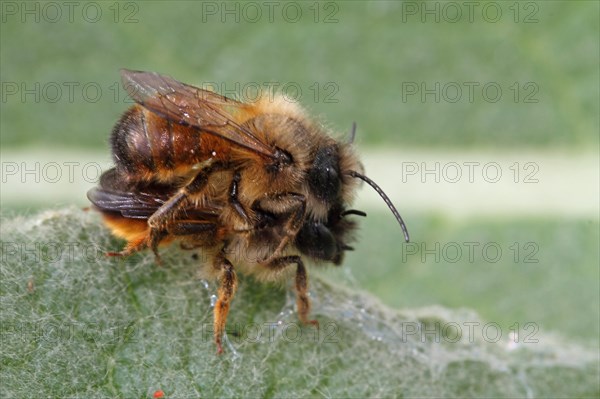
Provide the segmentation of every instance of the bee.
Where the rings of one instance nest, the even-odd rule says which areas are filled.
[[[281,96],[262,96],[253,102],[245,103],[199,88],[182,83],[164,75],[123,69],[121,73],[124,88],[136,104],[127,110],[114,127],[110,140],[115,167],[102,174],[98,187],[88,191],[88,197],[114,235],[127,241],[124,250],[107,255],[125,256],[147,248],[152,249],[159,263],[158,246],[178,239],[184,249],[198,248],[208,255],[211,275],[219,281],[218,297],[214,309],[214,337],[218,353],[222,353],[222,339],[231,302],[237,287],[236,270],[267,280],[283,279],[295,265],[295,286],[298,316],[301,322],[318,326],[317,320],[309,320],[308,276],[304,262],[341,264],[345,252],[350,250],[357,224],[351,216],[367,216],[364,212],[350,208],[359,183],[365,182],[375,189],[389,207],[402,228],[405,240],[409,240],[408,231],[399,213],[382,189],[364,174],[362,165],[353,147],[355,124],[349,141],[335,140],[297,104],[287,101]]]

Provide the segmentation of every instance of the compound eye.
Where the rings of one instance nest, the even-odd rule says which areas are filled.
[[[308,181],[311,189],[317,198],[329,202],[334,201],[338,196],[340,188],[339,166],[338,168],[339,157],[335,146],[320,148],[317,152],[311,168],[308,174]]]

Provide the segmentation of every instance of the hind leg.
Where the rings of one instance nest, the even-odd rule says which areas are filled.
[[[129,241],[125,248],[119,252],[108,252],[107,256],[128,256],[136,252],[143,250],[148,247],[152,249],[156,257],[157,263],[161,263],[160,257],[157,250],[159,244],[167,235],[180,236],[189,236],[208,233],[212,232],[216,232],[216,226],[215,222],[190,220],[176,220],[168,224],[164,230],[155,230],[149,229],[145,235]]]
[[[106,256],[120,256],[125,257],[137,252],[141,251],[147,248],[151,248],[155,256],[156,261],[159,265],[161,263],[161,259],[158,253],[157,249],[160,242],[163,238],[167,236],[167,232],[163,230],[154,230],[150,229],[147,234],[143,236],[130,241],[127,244],[123,250],[119,252],[107,252]]]
[[[177,213],[186,203],[189,196],[200,194],[206,188],[210,175],[223,169],[224,165],[219,162],[201,169],[198,173],[188,184],[183,187],[157,210],[148,220],[148,225],[150,228],[150,233],[146,242],[147,246],[149,246],[158,258],[157,248],[160,241],[166,235],[166,231],[172,223]]]

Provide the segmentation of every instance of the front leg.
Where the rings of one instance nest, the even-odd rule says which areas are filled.
[[[244,222],[248,223],[250,219],[246,211],[243,206],[240,202],[238,197],[239,195],[239,187],[241,179],[241,175],[239,170],[236,170],[233,176],[231,184],[229,190],[229,203],[238,214],[244,221]]]
[[[286,219],[283,224],[283,236],[278,245],[273,253],[259,263],[267,264],[279,257],[288,243],[299,231],[302,226],[306,213],[306,199],[304,195],[296,193],[283,193],[270,196],[257,201],[253,207],[256,212],[267,212],[278,215],[284,216]]]
[[[306,269],[300,256],[294,255],[290,256],[286,256],[275,259],[266,266],[275,270],[280,270],[295,263],[297,266],[295,281],[296,298],[298,315],[301,322],[305,324],[310,324],[315,325],[318,329],[319,325],[318,320],[309,320],[308,316],[310,312],[311,304],[308,295],[308,279]]]

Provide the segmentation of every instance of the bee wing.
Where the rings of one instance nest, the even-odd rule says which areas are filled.
[[[94,188],[87,192],[88,199],[100,210],[106,212],[119,212],[123,216],[129,218],[137,218],[142,219],[149,218],[166,200],[143,193],[134,193],[115,191],[99,188]]]
[[[139,192],[125,192],[98,187],[90,190],[87,194],[88,199],[100,210],[104,212],[115,212],[119,213],[124,217],[134,219],[146,219],[153,215],[168,199],[168,197],[151,193]],[[214,207],[207,207],[205,208],[193,208],[186,211],[186,218],[196,220],[214,220],[219,216],[218,208]]]
[[[222,138],[251,151],[275,159],[274,149],[260,140],[251,132],[236,122],[238,118],[251,110],[251,105],[236,101],[213,92],[182,83],[170,77],[151,72],[136,71],[124,69],[121,70],[123,86],[133,100],[157,114],[176,123],[196,127],[203,131]]]

